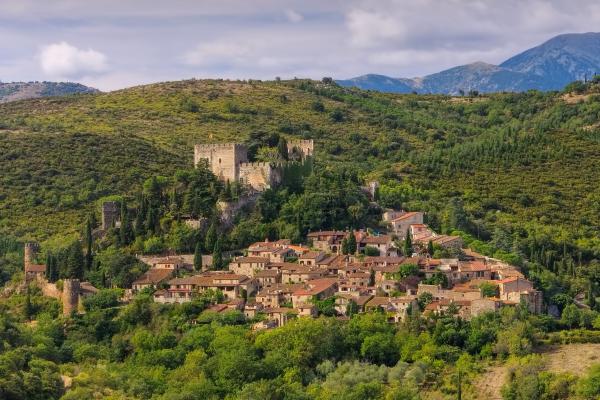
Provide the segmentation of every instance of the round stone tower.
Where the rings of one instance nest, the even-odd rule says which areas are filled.
[[[72,314],[73,312],[77,312],[79,300],[80,285],[80,281],[77,279],[66,279],[63,281],[62,304],[63,302],[63,314],[68,316]]]

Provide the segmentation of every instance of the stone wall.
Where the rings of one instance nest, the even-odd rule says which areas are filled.
[[[280,165],[266,162],[257,162],[253,163],[243,163],[239,165],[239,181],[250,186],[254,189],[259,191],[263,191],[269,188],[271,188],[281,183],[282,169]]]
[[[111,228],[113,228],[120,217],[120,208],[118,202],[112,201],[107,201],[102,204],[102,230],[106,231]]]
[[[314,150],[314,143],[312,139],[308,140],[289,140],[287,143],[288,153],[292,159],[295,152],[299,152],[302,159],[313,156]]]

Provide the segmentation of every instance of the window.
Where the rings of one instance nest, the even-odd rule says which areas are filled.
[[[220,165],[221,163],[221,159],[220,157],[218,161],[219,163]]]

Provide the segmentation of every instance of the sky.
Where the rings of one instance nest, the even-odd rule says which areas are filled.
[[[592,0],[245,0],[0,0],[0,81],[75,81],[107,91],[146,83],[193,78],[265,79],[301,77],[319,79],[325,76],[343,79],[369,73],[376,73],[396,77],[422,76],[455,66],[480,61],[497,64],[512,56],[562,33],[600,31],[600,1]]]

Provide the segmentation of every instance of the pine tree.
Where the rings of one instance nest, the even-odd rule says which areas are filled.
[[[202,269],[202,258],[201,247],[200,242],[197,242],[195,249],[194,256],[194,262],[193,260],[194,266],[194,270],[197,271],[201,271]]]
[[[205,248],[209,251],[213,249],[214,249],[217,240],[217,236],[216,223],[213,221],[210,226],[207,232],[205,239]]]
[[[408,257],[412,256],[413,252],[412,239],[411,234],[409,229],[407,229],[406,235],[404,243],[403,250],[404,255]]]
[[[85,268],[88,272],[92,269],[93,257],[92,249],[93,243],[92,230],[92,226],[91,219],[88,218],[86,225],[86,247],[85,264]]]
[[[212,269],[214,270],[218,270],[222,269],[223,265],[223,259],[222,250],[221,237],[219,236],[216,241],[214,247],[212,261]]]

